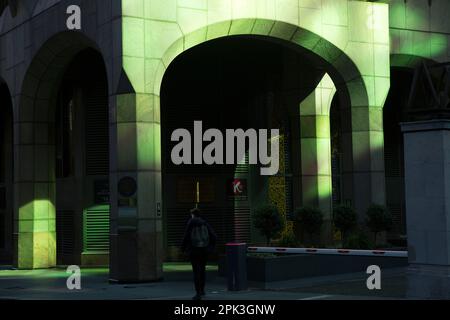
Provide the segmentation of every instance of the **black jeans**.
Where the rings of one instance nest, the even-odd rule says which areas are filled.
[[[203,294],[204,292],[206,280],[206,266],[207,262],[208,252],[206,248],[192,248],[190,255],[191,262],[193,271],[195,288],[197,294]]]

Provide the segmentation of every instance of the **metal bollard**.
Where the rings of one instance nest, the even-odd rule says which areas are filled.
[[[243,291],[248,289],[247,278],[247,243],[230,243],[226,245],[227,265],[228,289],[230,291]]]

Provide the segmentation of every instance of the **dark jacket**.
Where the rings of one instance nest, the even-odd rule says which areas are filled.
[[[208,222],[201,218],[195,217],[197,218],[191,218],[188,223],[185,232],[181,248],[183,252],[190,253],[192,249],[191,236],[192,231],[194,227],[203,225],[203,224],[207,226],[209,234],[209,242],[208,249],[207,247],[208,252],[212,252],[214,249],[216,244],[217,236],[216,234]]]

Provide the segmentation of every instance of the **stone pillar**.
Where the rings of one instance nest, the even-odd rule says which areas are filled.
[[[385,205],[386,201],[385,188],[384,145],[383,107],[387,92],[383,89],[389,86],[389,78],[376,79],[375,86],[364,82],[368,80],[364,77],[354,79],[342,84],[337,84],[340,101],[340,108],[339,112],[341,132],[342,170],[341,176],[342,186],[342,203],[350,205],[354,208],[358,216],[359,225],[365,224],[367,210],[371,204]],[[374,93],[372,88],[377,88]]]
[[[408,250],[410,266],[409,273],[409,296],[414,297],[427,297],[432,298],[434,293],[440,298],[449,297],[450,293],[450,235],[450,120],[433,120],[427,121],[401,124],[404,135],[405,184],[408,244]]]
[[[55,123],[49,122],[47,113],[41,111],[32,121],[22,120],[14,122],[14,192],[15,196],[14,203],[14,245],[16,249],[14,255],[14,266],[20,269],[36,269],[54,267],[56,263],[56,224],[55,201],[56,197],[55,182],[55,168],[54,145],[51,133]],[[33,111],[31,98],[22,97],[22,107]],[[42,101],[44,105],[49,101]]]
[[[385,190],[384,146],[383,111],[383,106],[365,106],[361,107],[355,106],[351,106],[351,132],[346,131],[349,124],[344,121],[343,126],[343,146],[344,156],[343,160],[344,200],[348,199],[352,199],[352,205],[355,209],[358,215],[359,224],[364,225],[367,210],[371,204],[385,205],[386,201]],[[345,183],[352,179],[352,189],[347,188],[351,184]],[[352,152],[349,152],[350,144]],[[351,153],[352,158],[348,159]]]
[[[331,237],[332,203],[332,183],[331,160],[330,119],[329,114],[331,105],[336,89],[330,77],[326,74],[318,86],[300,105],[300,133],[301,155],[301,172],[302,194],[302,202],[304,206],[312,206],[320,208],[324,212],[326,223],[326,238]]]
[[[111,228],[110,277],[112,281],[125,282],[136,282],[155,281],[162,278],[163,241],[162,234],[161,171],[161,148],[159,102],[159,96],[148,94],[137,94],[133,93],[115,96],[111,98],[112,113],[110,126],[111,180]]]

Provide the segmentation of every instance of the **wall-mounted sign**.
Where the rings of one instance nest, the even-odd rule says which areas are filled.
[[[237,178],[233,179],[229,179],[227,182],[227,194],[228,198],[234,199],[237,200],[245,200],[248,198],[247,181],[246,179],[242,179]]]
[[[118,192],[119,196],[118,203],[119,207],[136,207],[137,205],[137,199],[136,195],[137,191],[137,183],[135,179],[131,177],[124,177],[118,181]]]
[[[121,179],[120,180],[118,184],[118,191],[121,197],[131,197],[135,195],[137,191],[137,183],[135,179],[131,177],[125,177]]]

